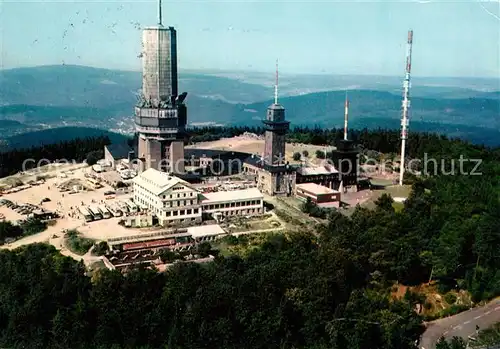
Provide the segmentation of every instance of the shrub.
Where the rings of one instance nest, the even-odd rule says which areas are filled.
[[[316,150],[316,158],[321,159],[325,159],[325,152],[320,150]]]
[[[301,157],[301,154],[299,152],[295,152],[293,155],[293,160],[296,161],[300,161]]]
[[[178,252],[174,252],[168,249],[163,249],[160,254],[160,258],[163,263],[172,263],[177,260],[183,260],[183,258]]]
[[[109,248],[109,247],[106,241],[102,241],[94,245],[93,254],[99,256],[105,255],[108,252]]]
[[[99,159],[101,159],[103,156],[103,152],[101,151],[94,151],[87,154],[86,161],[89,166],[95,165]]]
[[[447,303],[451,305],[455,304],[457,300],[457,296],[455,294],[451,293],[447,293],[444,297],[444,299]]]
[[[94,244],[94,240],[86,238],[80,236],[80,233],[76,230],[69,230],[65,235],[66,244],[69,250],[74,253],[79,255],[83,255],[88,252],[93,245]]]
[[[35,218],[29,218],[20,225],[22,230],[23,230],[23,235],[31,235],[39,233],[45,231],[47,227],[47,223]]]
[[[238,237],[237,237],[233,235],[228,235],[222,239],[223,242],[229,245],[235,246],[233,245],[238,245],[239,241]]]
[[[200,255],[203,258],[207,257],[211,254],[212,250],[212,247],[210,243],[208,242],[202,242],[196,246],[196,253]]]
[[[14,225],[10,222],[6,221],[8,222],[0,222],[0,239],[2,242],[7,238],[16,238],[20,237],[23,233],[23,230],[18,226]]]
[[[441,279],[437,284],[437,290],[440,294],[444,294],[443,295],[447,293],[451,290],[453,289],[454,281],[455,280],[447,280]]]

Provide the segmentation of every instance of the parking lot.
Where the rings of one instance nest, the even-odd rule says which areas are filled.
[[[49,241],[53,234],[61,234],[62,229],[77,229],[86,237],[99,240],[115,237],[125,236],[129,234],[136,234],[140,231],[133,229],[128,229],[118,224],[119,218],[102,219],[97,221],[86,223],[79,211],[79,207],[86,206],[104,204],[111,206],[130,199],[131,194],[116,191],[110,186],[104,183],[99,189],[88,189],[86,179],[91,171],[88,167],[57,174],[56,177],[46,179],[45,183],[39,185],[29,186],[22,190],[4,194],[0,199],[12,202],[9,206],[0,204],[0,213],[6,220],[14,222],[26,219],[29,214],[38,209],[57,212],[60,216],[55,225],[49,227],[45,232],[24,238],[10,244],[10,248],[29,243]],[[112,191],[114,195],[105,195]]]

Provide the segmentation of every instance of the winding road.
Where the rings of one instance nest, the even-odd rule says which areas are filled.
[[[427,323],[427,328],[421,338],[419,349],[435,349],[436,343],[442,335],[448,340],[455,336],[464,338],[465,339],[476,334],[476,325],[481,329],[485,329],[500,321],[500,297],[483,306],[475,308],[469,310],[453,316]]]

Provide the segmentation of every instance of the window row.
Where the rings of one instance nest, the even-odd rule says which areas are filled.
[[[228,203],[214,204],[208,204],[204,206],[207,210],[219,209],[235,207],[244,207],[248,206],[259,205],[261,204],[261,200],[251,200],[247,201],[241,201]]]
[[[175,216],[180,216],[196,214],[198,213],[201,214],[201,208],[196,208],[198,209],[189,209],[174,211],[168,211],[164,212],[165,216],[169,217],[172,216],[177,217]]]

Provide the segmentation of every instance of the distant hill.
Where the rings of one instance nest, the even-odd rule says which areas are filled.
[[[26,127],[27,126],[18,121],[14,120],[0,119],[0,130],[4,130],[21,129]]]
[[[58,65],[11,69],[0,71],[0,104],[19,104],[53,106],[70,106],[104,108],[108,108],[125,103],[135,102],[137,93],[141,87],[142,72],[113,70],[69,65]],[[179,91],[186,91],[192,96],[197,96],[210,99],[219,99],[229,103],[249,103],[269,98],[273,92],[272,85],[264,86],[242,82],[233,79],[187,72],[179,72]]]
[[[118,71],[77,66],[44,66],[0,71],[0,131],[3,139],[31,131],[44,130],[56,127],[97,127],[118,133],[132,133],[134,129],[132,115],[137,93],[141,86],[141,74],[137,72]],[[343,126],[345,88],[349,88],[350,112],[350,126],[354,128],[373,127],[400,128],[399,120],[401,112],[401,79],[392,77],[360,76],[299,75],[286,77],[280,86],[280,103],[285,106],[288,119],[295,125]],[[450,135],[459,135],[475,142],[492,142],[500,128],[500,92],[490,91],[495,85],[495,79],[426,79],[422,78],[415,81],[412,87],[411,129],[440,132]],[[272,95],[272,76],[254,73],[219,76],[215,73],[206,74],[180,71],[180,90],[189,92],[187,99],[189,123],[213,123],[231,125],[257,125],[264,116]],[[30,140],[40,136],[44,141],[46,132],[30,134]],[[14,136],[12,143],[18,144]],[[330,91],[314,92],[326,89]]]
[[[126,142],[129,137],[119,134],[100,129],[87,127],[60,127],[62,128],[57,128],[25,133],[7,138],[5,144],[0,145],[0,151],[6,151],[15,148],[25,148],[47,144],[57,143],[61,141],[71,140],[77,138],[104,136],[108,136],[112,143]]]
[[[98,108],[90,106],[85,107],[77,106],[51,106],[19,104],[0,106],[0,119],[9,122],[9,127],[5,127],[4,137],[24,132],[22,130],[33,130],[65,126],[96,126],[121,133],[128,133],[133,132],[133,117],[135,98],[129,98],[128,102]],[[235,105],[218,100],[207,99],[189,95],[187,99],[189,122],[210,122],[216,120],[229,120],[239,108]]]
[[[411,121],[430,122],[440,124],[444,124],[480,126],[487,128],[500,129],[500,99],[478,98],[456,99],[442,99],[414,97],[411,101]],[[281,98],[279,102],[286,108],[287,119],[294,123],[313,123],[328,126],[343,126],[345,93],[341,91],[331,91],[308,94],[301,96]],[[349,99],[350,103],[349,116],[353,126],[364,119],[389,119],[396,120],[396,127],[399,127],[398,121],[401,117],[401,97],[387,92],[375,91],[349,91]],[[247,111],[244,117],[240,111],[231,121],[235,123],[245,123],[249,119],[260,119],[265,115],[265,111],[272,101],[267,101],[243,106]]]

